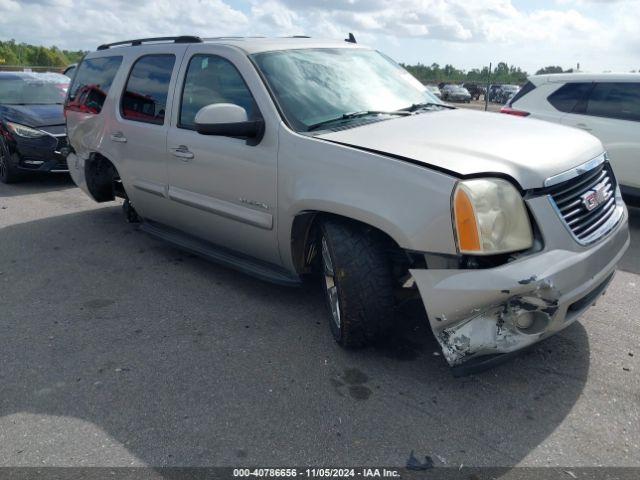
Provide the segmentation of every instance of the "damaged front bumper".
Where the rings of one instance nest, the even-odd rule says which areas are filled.
[[[512,353],[525,348],[567,327],[605,291],[614,274],[616,265],[629,245],[629,232],[625,213],[624,218],[612,233],[596,245],[581,250],[549,249],[495,268],[466,270],[446,269],[441,270],[417,269],[410,271],[420,292],[433,331],[450,366],[476,363],[491,356]]]

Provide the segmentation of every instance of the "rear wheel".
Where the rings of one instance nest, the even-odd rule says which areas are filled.
[[[387,330],[392,322],[395,302],[394,298],[391,265],[386,253],[384,243],[378,236],[376,232],[356,224],[335,220],[327,220],[321,225],[319,242],[322,262],[322,283],[330,317],[330,328],[336,342],[344,347],[359,347],[363,346]]]
[[[16,181],[20,178],[19,174],[16,170],[11,164],[10,159],[10,154],[8,149],[4,141],[0,139],[0,181],[6,184],[12,183]]]

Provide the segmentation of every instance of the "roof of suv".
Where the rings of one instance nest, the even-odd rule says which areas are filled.
[[[605,81],[612,82],[640,82],[640,73],[602,73],[598,74],[584,73],[566,73],[562,74],[550,74],[536,75],[529,77],[529,80],[536,84],[539,84],[547,82],[551,83],[582,82],[592,82],[597,81],[601,82]]]
[[[234,46],[243,50],[249,54],[269,51],[295,49],[320,48],[357,48],[359,45],[345,41],[326,39],[319,39],[295,37],[281,38],[246,37],[242,38],[224,38],[202,39],[206,43],[216,43]]]
[[[150,39],[134,40],[99,46],[98,50],[125,48],[136,48],[136,47],[169,42],[171,38],[178,38],[175,43],[212,44],[218,44],[236,47],[249,54],[271,51],[295,49],[324,48],[362,48],[361,46],[344,40],[317,39],[305,37],[282,37],[278,38],[256,37],[222,37],[208,38],[188,37],[167,37],[164,39]]]

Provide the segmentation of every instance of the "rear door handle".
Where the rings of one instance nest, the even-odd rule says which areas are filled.
[[[180,147],[170,149],[172,150],[173,157],[174,156],[184,161],[187,161],[194,158],[194,156],[193,152],[189,151],[188,147],[183,145],[178,146]]]
[[[115,132],[110,135],[110,137],[111,141],[119,143],[126,143],[127,139],[122,132]]]
[[[593,130],[586,125],[587,124],[582,123],[578,123],[576,126],[581,129],[585,130],[586,131],[591,131]]]

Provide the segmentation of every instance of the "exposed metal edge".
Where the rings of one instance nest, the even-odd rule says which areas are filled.
[[[187,234],[151,221],[145,220],[139,227],[143,231],[170,243],[182,249],[203,257],[214,262],[234,269],[262,280],[280,285],[292,287],[299,287],[302,282],[300,278],[275,265],[257,260],[193,237]]]
[[[173,187],[169,187],[168,195],[171,200],[211,213],[242,222],[262,229],[271,230],[273,226],[273,216],[269,213],[261,212],[222,200]]]
[[[549,187],[568,181],[591,170],[602,164],[607,160],[607,155],[605,151],[602,154],[578,166],[566,171],[548,178],[544,182],[544,187]]]
[[[135,181],[133,184],[135,188],[141,191],[154,195],[161,197],[165,197],[165,186],[163,185],[145,181]]]

